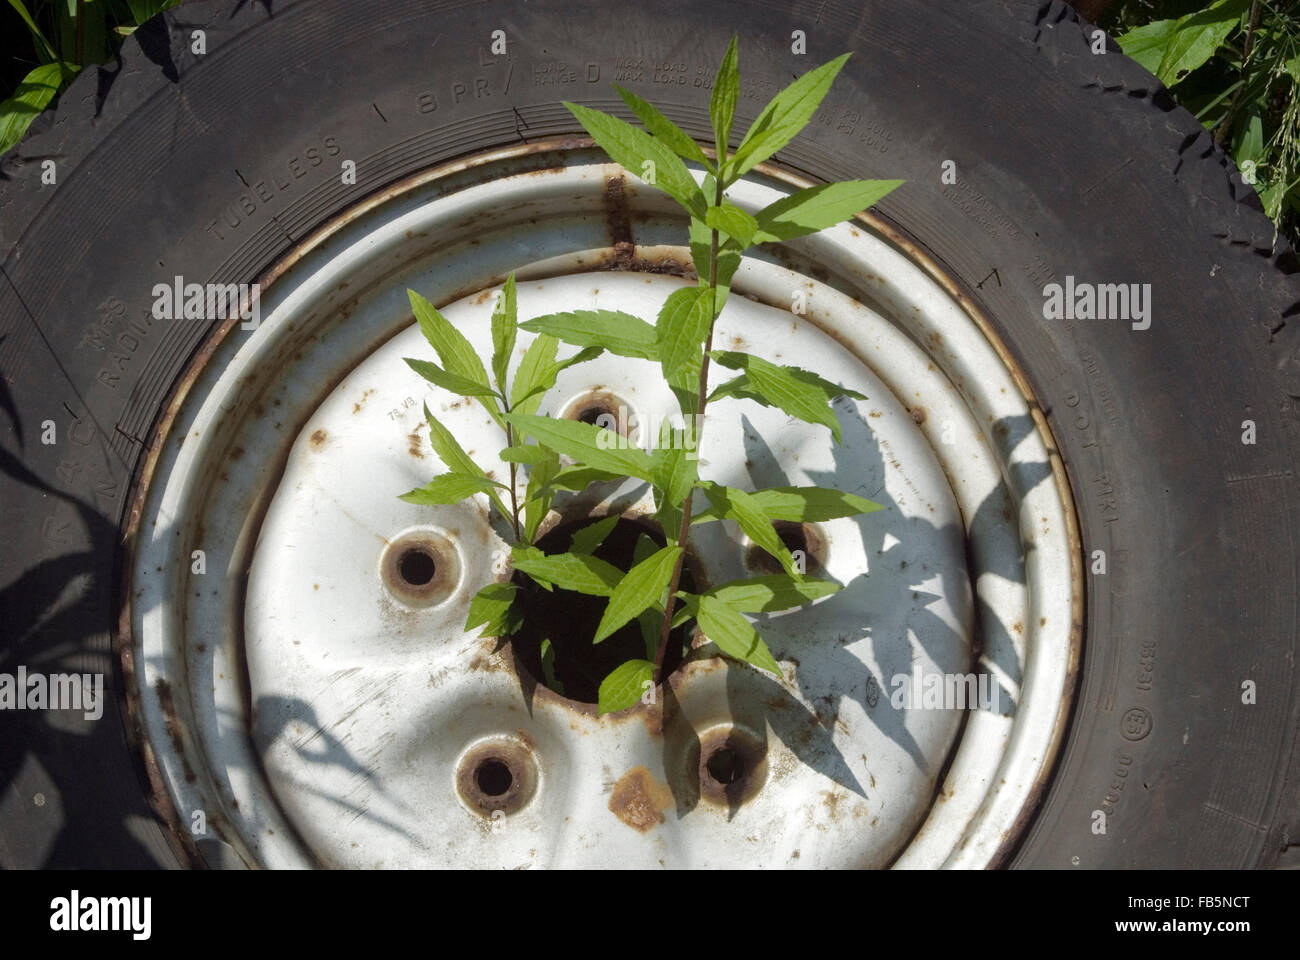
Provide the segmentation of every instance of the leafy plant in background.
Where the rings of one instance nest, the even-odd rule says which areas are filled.
[[[1233,157],[1247,182],[1253,183],[1267,214],[1295,247],[1300,245],[1300,5],[1280,0],[1218,0],[1190,4],[1185,0],[1143,0],[1127,4],[1098,23],[1122,30],[1117,39],[1124,52],[1141,63],[1169,88],[1175,99],[1195,115]]]
[[[86,65],[106,62],[114,57],[121,40],[158,13],[178,4],[182,0],[40,0],[29,5],[22,0],[8,0],[8,4],[29,33],[37,63],[20,81],[10,97],[0,104],[0,152],[6,151],[20,140],[32,122]],[[18,23],[10,21],[5,26],[6,33],[19,30]]]
[[[717,72],[709,108],[718,155],[713,159],[656,108],[626,89],[615,88],[646,129],[574,103],[565,104],[598,145],[626,170],[666,191],[690,215],[689,245],[699,281],[667,296],[654,325],[624,312],[601,310],[551,314],[517,323],[515,277],[508,277],[492,317],[492,378],[466,338],[422,297],[409,290],[413,313],[441,363],[407,358],[413,370],[440,388],[478,400],[505,435],[500,460],[509,464],[509,482],[497,480],[476,463],[425,406],[432,446],[449,471],[403,497],[415,504],[452,504],[481,492],[510,528],[515,581],[483,587],[472,601],[466,628],[482,628],[482,636],[514,636],[528,617],[530,592],[560,588],[608,599],[591,643],[598,644],[636,620],[645,643],[645,657],[628,659],[602,679],[597,703],[601,713],[628,708],[661,676],[674,630],[694,622],[723,653],[780,676],[778,664],[746,614],[791,609],[840,590],[840,584],[805,576],[773,523],[822,521],[880,509],[860,496],[814,486],[742,491],[700,477],[695,456],[709,404],[740,399],[778,408],[841,439],[831,400],[839,395],[866,398],[798,367],[779,365],[747,352],[713,350],[712,332],[745,249],[807,235],[848,219],[896,188],[903,181],[847,181],[803,189],[752,215],[726,199],[727,187],[789,143],[811,118],[849,54],[808,72],[768,102],[732,154],[727,149],[739,93],[737,46],[734,37]],[[596,424],[538,415],[539,404],[561,370],[605,352],[657,363],[678,401],[683,427],[665,425],[652,452],[611,441],[612,434]],[[537,546],[538,528],[560,491],[581,491],[594,482],[629,478],[651,484],[663,546],[642,533],[627,571],[593,555],[619,520],[608,516],[579,529],[566,552],[548,554]],[[691,524],[732,520],[752,542],[773,557],[785,572],[736,580],[696,594],[681,585],[685,547]],[[509,368],[519,328],[535,335],[510,379]],[[555,649],[543,638],[540,654],[548,685],[554,686]],[[708,373],[713,362],[736,374],[709,392]],[[560,342],[580,348],[566,360],[556,361]],[[697,183],[685,160],[704,168],[703,184]]]

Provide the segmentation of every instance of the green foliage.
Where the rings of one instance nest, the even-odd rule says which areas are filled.
[[[39,66],[30,71],[19,84],[11,97],[0,104],[0,152],[5,151],[19,141],[32,122],[46,107],[77,70],[75,65],[60,61]]]
[[[80,4],[75,0],[7,0],[13,19],[0,15],[6,35],[25,31],[30,47],[26,52],[14,46],[10,51],[19,61],[35,59],[41,64],[26,74],[7,99],[0,103],[0,153],[7,151],[21,139],[33,121],[75,77],[85,65],[108,62],[116,55],[117,45],[140,25],[164,10],[177,5],[182,0],[85,0]]]
[[[1295,4],[1271,0],[1215,0],[1206,3],[1183,0],[1133,0],[1117,6],[1100,24],[1115,33],[1121,48],[1164,83],[1177,101],[1193,113],[1233,157],[1245,181],[1254,186],[1268,215],[1294,246],[1300,246],[1300,13]]]
[[[653,680],[655,664],[649,660],[633,659],[625,662],[609,673],[601,683],[599,688],[598,713],[604,714],[623,710],[635,705]]]
[[[788,487],[746,492],[700,477],[697,453],[707,403],[724,398],[755,401],[830,430],[834,443],[842,439],[832,399],[863,396],[797,367],[783,366],[750,354],[711,349],[714,328],[745,250],[758,243],[780,242],[815,232],[852,217],[898,187],[902,181],[852,181],[809,188],[753,213],[726,199],[726,187],[788,143],[813,115],[848,55],[811,70],[775,96],[754,120],[733,154],[727,154],[740,92],[737,41],[733,39],[721,61],[710,98],[710,118],[717,150],[715,160],[654,106],[624,88],[615,89],[646,130],[586,107],[566,103],[578,122],[617,164],[676,199],[689,219],[688,241],[700,283],[671,293],[653,323],[619,311],[587,310],[548,314],[519,322],[514,276],[508,277],[492,315],[491,378],[467,339],[420,295],[410,293],[412,312],[440,363],[408,358],[411,368],[435,387],[479,402],[505,433],[499,460],[510,467],[509,483],[500,483],[478,466],[427,411],[433,449],[450,471],[402,497],[415,505],[438,505],[482,494],[513,531],[511,558],[515,581],[487,585],[472,600],[467,627],[500,636],[520,629],[535,589],[573,591],[606,600],[591,642],[599,644],[635,623],[647,657],[627,660],[608,673],[598,687],[598,709],[603,714],[634,706],[660,675],[671,631],[695,624],[722,654],[781,677],[780,666],[747,615],[789,610],[834,594],[840,584],[804,576],[774,527],[775,521],[824,521],[869,512],[879,506],[853,494],[817,487]],[[651,453],[600,426],[541,414],[541,402],[561,370],[607,351],[633,362],[656,363],[678,402],[685,427],[664,426]],[[539,547],[537,534],[557,496],[608,480],[648,483],[665,544],[638,535],[626,571],[599,555],[619,522],[615,515],[594,520],[571,534],[566,552],[547,552]],[[693,522],[733,521],[748,539],[776,558],[786,573],[734,581],[697,594],[680,588],[687,534]],[[559,686],[556,648],[546,636],[538,651],[547,685]],[[708,373],[712,362],[740,373],[707,393]],[[521,332],[532,337],[509,382],[511,361]],[[566,360],[556,359],[560,342],[580,349]],[[698,185],[686,162],[704,169]]]
[[[623,577],[614,590],[593,638],[593,643],[599,643],[648,608],[661,603],[683,551],[680,546],[666,546],[632,567]]]

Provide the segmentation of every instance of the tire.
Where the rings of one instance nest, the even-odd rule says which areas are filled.
[[[155,805],[125,710],[116,653],[121,538],[141,458],[174,384],[211,330],[146,322],[155,281],[177,275],[250,283],[314,227],[398,178],[472,151],[578,131],[560,99],[619,108],[609,83],[618,78],[701,139],[709,138],[706,79],[733,29],[741,38],[742,71],[757,97],[742,96],[737,127],[748,123],[775,86],[847,49],[855,51],[815,122],[776,161],[816,179],[907,178],[877,211],[959,279],[1025,371],[1056,438],[1075,495],[1087,567],[1104,550],[1107,573],[1088,574],[1085,637],[1072,718],[1050,783],[1010,864],[1025,867],[1267,867],[1281,864],[1300,829],[1295,662],[1300,511],[1300,293],[1296,257],[1275,235],[1255,196],[1202,127],[1111,42],[1093,54],[1091,30],[1065,3],[939,2],[666,2],[627,5],[563,2],[452,4],[195,0],[150,22],[125,43],[120,63],[86,71],[4,162],[0,191],[0,386],[5,547],[1,561],[5,666],[106,672],[116,695],[101,720],[54,727],[39,714],[6,714],[0,746],[0,866],[172,866],[185,861]],[[1152,324],[1144,331],[1121,322],[1044,320],[1044,286],[1067,277],[1151,284]],[[807,31],[808,57],[791,56],[791,30]],[[510,39],[507,57],[486,52],[494,29]],[[339,160],[356,159],[357,184],[340,184]],[[1108,832],[1094,835],[1092,811],[1108,805]],[[943,161],[956,162],[957,183],[942,183]],[[44,160],[54,160],[56,184],[42,184]],[[41,443],[45,420],[55,421],[57,442]],[[196,29],[205,31],[206,53],[191,52]],[[1244,420],[1253,420],[1256,443],[1242,443]],[[1243,703],[1243,682],[1254,681],[1255,703]]]

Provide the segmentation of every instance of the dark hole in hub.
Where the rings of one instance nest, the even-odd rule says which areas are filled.
[[[422,586],[432,581],[436,572],[436,564],[434,559],[426,550],[416,549],[411,549],[403,553],[399,560],[398,566],[400,575],[405,582],[413,586]]]
[[[584,408],[577,413],[574,419],[587,424],[609,428],[609,424],[617,421],[617,413],[603,405],[592,405]],[[603,416],[609,418],[603,423],[599,422]]]
[[[500,796],[508,791],[513,783],[513,776],[508,766],[503,762],[497,759],[487,759],[480,763],[475,772],[475,780],[479,788],[485,795],[495,797]]]
[[[707,769],[709,774],[717,783],[725,785],[734,783],[742,777],[745,772],[742,759],[736,751],[729,747],[722,747],[714,752],[707,761]]]
[[[585,703],[597,703],[600,682],[616,667],[630,659],[655,660],[654,650],[648,650],[638,620],[633,620],[597,645],[591,642],[607,605],[607,599],[556,588],[551,592],[545,591],[523,574],[515,574],[515,582],[523,586],[523,629],[511,639],[522,666],[540,683],[573,700]],[[637,519],[621,518],[593,554],[625,571],[632,567],[635,546],[642,533],[650,538],[658,550],[667,541],[656,524]],[[573,534],[602,518],[596,517],[561,523],[538,540],[537,546],[547,554],[569,551]],[[689,638],[685,624],[671,632],[664,663],[665,676],[672,673],[681,663]],[[554,654],[554,686],[542,665],[541,642],[549,638]],[[681,577],[680,589],[695,591],[689,553]],[[652,637],[657,647],[662,618],[656,615]]]

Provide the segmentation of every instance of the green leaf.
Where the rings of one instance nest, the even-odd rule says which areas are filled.
[[[35,22],[22,0],[8,0],[11,6],[27,26],[38,46],[38,51],[45,61],[57,61],[58,58],[53,48]],[[32,76],[29,72],[28,79]],[[25,79],[23,83],[29,82]]]
[[[670,385],[686,389],[693,388],[698,382],[704,344],[712,324],[712,292],[707,286],[678,289],[670,294],[659,312],[657,326],[661,365],[665,378]]]
[[[498,484],[485,477],[450,473],[435,477],[424,487],[415,489],[401,495],[400,499],[410,503],[422,505],[444,505],[458,503],[476,493],[492,493]]]
[[[513,271],[506,279],[502,293],[491,317],[492,335],[494,348],[492,361],[493,371],[498,387],[503,395],[507,392],[507,368],[516,342],[517,332],[517,313],[515,277]]]
[[[730,183],[789,143],[813,116],[836,76],[850,55],[846,53],[829,62],[809,71],[776,95],[766,106],[750,127],[740,145],[724,170],[724,183]]]
[[[759,225],[755,218],[742,209],[725,201],[720,207],[710,207],[706,214],[705,223],[709,228],[719,230],[735,240],[741,249],[748,247],[754,242]]]
[[[682,160],[663,142],[615,117],[565,101],[564,106],[570,110],[597,144],[609,154],[611,158],[639,179],[652,178],[649,182],[668,193],[693,215],[703,217],[707,206],[707,201]],[[648,162],[653,164],[652,172],[644,165]]]
[[[499,454],[499,458],[506,462],[520,463],[535,466],[544,463],[555,455],[543,446],[533,445],[516,445],[502,449]]]
[[[770,205],[756,215],[756,231],[753,235],[753,243],[784,241],[811,234],[851,218],[873,205],[904,182],[900,180],[854,180],[821,185],[801,190]]]
[[[650,360],[659,359],[655,327],[637,317],[619,311],[599,310],[593,311],[581,310],[572,312],[546,315],[532,319],[521,324],[522,329],[549,335],[569,344],[586,347],[599,346],[619,356]]]
[[[1180,18],[1155,73],[1167,87],[1175,85],[1208,60],[1239,25],[1242,12],[1249,6],[1250,0],[1217,0],[1208,7]]]
[[[643,451],[629,445],[625,437],[597,426],[577,421],[511,413],[504,416],[508,422],[558,452],[599,470],[650,481],[652,468],[651,457]]]
[[[554,363],[558,347],[558,341],[552,336],[542,333],[535,338],[525,353],[516,372],[511,391],[511,407],[514,412],[529,414],[535,413],[540,405],[544,393],[535,389],[538,384],[542,382]]]
[[[647,657],[652,659],[656,657],[661,636],[662,624],[664,613],[662,609],[652,608],[641,612],[636,618],[646,652]]]
[[[717,268],[717,289],[715,303],[715,315],[722,311],[729,293],[730,283],[741,262],[742,256],[739,246],[733,239],[719,245]],[[711,228],[701,220],[692,217],[689,234],[689,244],[693,261],[701,286],[708,286],[711,245]],[[711,178],[706,178],[706,189],[710,189]]]
[[[744,615],[716,597],[705,595],[687,600],[705,636],[729,656],[749,663],[778,677],[782,676],[780,667],[762,638]]]
[[[443,389],[460,396],[495,396],[495,392],[491,387],[448,372],[431,362],[412,358],[403,358],[410,368],[426,380]]]
[[[716,597],[732,609],[742,612],[772,612],[805,605],[812,601],[838,592],[843,586],[831,581],[813,578],[798,580],[785,575],[777,574],[732,581],[708,591],[706,595]]]
[[[560,372],[569,367],[594,359],[604,352],[603,348],[599,346],[585,347],[577,353],[563,361],[552,364],[546,370],[541,372],[535,385],[529,392],[520,397],[520,403],[524,403],[535,395],[543,394],[554,386]]]
[[[0,104],[0,153],[6,151],[20,140],[36,117],[44,110],[66,82],[70,82],[77,69],[69,64],[56,62],[39,66],[30,71],[16,87],[12,96]]]
[[[643,532],[639,533],[633,549],[633,565],[638,564],[645,560],[656,552],[659,548],[655,541],[647,534]]]
[[[798,577],[791,552],[781,540],[771,521],[764,513],[759,502],[747,493],[715,483],[707,483],[702,487],[712,506],[722,517],[735,521],[750,540],[774,557],[791,576]]]
[[[534,540],[540,524],[550,510],[555,494],[552,483],[561,470],[559,455],[554,451],[544,447],[528,448],[545,451],[543,457],[531,467],[525,494],[524,513],[524,538],[529,544]]]
[[[601,519],[580,529],[572,535],[569,550],[573,553],[591,554],[601,545],[616,525],[619,519],[618,515],[613,515]]]
[[[558,489],[580,492],[584,490],[593,483],[614,481],[624,479],[624,473],[601,470],[586,466],[574,466],[560,470],[551,484]]]
[[[624,574],[618,568],[607,562],[591,555],[570,553],[546,554],[532,546],[513,546],[512,553],[514,568],[532,576],[540,577],[560,588],[597,596],[610,596]]]
[[[670,434],[666,439],[662,437],[659,445],[652,453],[652,481],[656,487],[664,492],[668,500],[675,504],[683,503],[693,488],[698,477],[697,446],[694,442],[688,446],[686,430],[670,429],[662,432]],[[695,432],[692,425],[690,431]]]
[[[1167,19],[1152,22],[1132,29],[1115,38],[1124,54],[1135,60],[1149,72],[1154,74],[1158,71],[1166,50],[1176,31],[1179,21],[1175,19]]]
[[[836,443],[842,442],[842,432],[838,419],[830,406],[830,398],[837,393],[863,398],[846,388],[830,384],[814,374],[795,368],[780,366],[750,354],[728,351],[714,351],[711,355],[721,366],[745,371],[745,377],[729,381],[715,390],[711,399],[719,399],[730,396],[748,398],[780,409],[790,415],[806,422],[828,426]]]
[[[658,138],[682,158],[699,163],[710,171],[714,171],[715,167],[695,141],[652,105],[638,96],[614,83],[615,89],[633,112],[653,135]]]
[[[625,662],[612,670],[600,684],[598,692],[598,714],[602,715],[627,709],[637,704],[649,684],[653,683],[654,664],[647,660],[634,659]]]
[[[469,340],[422,296],[414,291],[408,289],[408,298],[422,333],[438,354],[444,368],[447,372],[485,387],[490,386],[486,370]],[[480,401],[497,422],[504,427],[496,400],[490,396],[480,396]]]
[[[430,428],[430,446],[452,473],[479,477],[489,480],[487,473],[472,460],[448,430],[435,419],[425,403],[424,413]],[[494,490],[487,491],[490,499],[504,517],[510,518],[511,514]]]
[[[658,550],[650,557],[631,568],[614,589],[594,636],[593,643],[601,642],[645,610],[661,602],[683,550],[678,546],[669,545]]]
[[[737,37],[734,33],[715,77],[710,102],[710,116],[714,132],[717,152],[720,163],[725,158],[739,94],[739,82]]]
[[[544,638],[541,643],[540,650],[543,675],[546,685],[557,693],[564,695],[564,685],[557,679],[555,663],[555,649],[548,638]]]
[[[472,599],[469,608],[465,629],[471,630],[482,625],[481,637],[501,636],[516,633],[523,623],[522,611],[516,603],[520,589],[517,584],[500,582],[487,585],[478,591]]]
[[[1247,163],[1257,164],[1262,158],[1264,151],[1263,129],[1260,115],[1253,111],[1242,125],[1240,134],[1234,150],[1234,160],[1240,169]]]
[[[794,522],[820,522],[872,512],[881,509],[881,505],[855,495],[832,489],[813,486],[768,488],[749,495],[751,500],[762,512],[767,519]],[[711,507],[694,515],[694,523],[721,519],[722,513]]]

